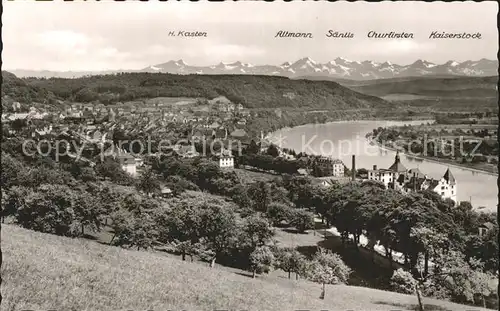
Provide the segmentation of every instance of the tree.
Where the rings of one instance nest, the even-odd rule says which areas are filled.
[[[121,167],[119,163],[111,158],[106,158],[103,162],[99,163],[95,166],[95,170],[98,175],[104,178],[108,178],[112,181],[116,183],[124,185],[130,185],[133,181],[132,177],[125,172]]]
[[[105,211],[99,201],[95,196],[88,192],[84,188],[74,194],[76,194],[74,205],[75,218],[75,222],[80,224],[81,231],[80,234],[83,235],[85,234],[85,227],[87,227],[94,232],[100,229]]]
[[[160,190],[160,183],[159,181],[151,169],[147,169],[143,174],[138,181],[136,185],[136,187],[139,191],[143,191],[146,195],[154,194]]]
[[[279,151],[277,147],[273,144],[272,144],[268,147],[267,152],[267,154],[275,158],[275,157],[279,156]]]
[[[271,196],[270,187],[265,181],[260,181],[255,183],[251,184],[248,190],[248,194],[252,201],[256,211],[260,211],[265,213],[271,201]]]
[[[357,170],[356,175],[358,177],[364,177],[368,176],[368,172],[367,169],[363,168],[361,168]]]
[[[307,230],[316,228],[315,227],[314,214],[311,212],[304,209],[297,209],[292,212],[290,224],[296,228],[300,233],[304,233]]]
[[[178,196],[179,195],[185,191],[190,190],[194,191],[198,191],[200,190],[198,186],[194,183],[182,177],[177,175],[172,175],[174,176],[168,176],[165,180],[165,184],[168,188],[172,190],[174,196]]]
[[[39,163],[39,164],[29,171],[28,178],[28,182],[31,187],[36,187],[42,184],[61,185],[67,185],[71,186],[76,184],[76,180],[72,177],[70,173],[61,169],[55,167],[49,164],[49,165]]]
[[[229,196],[231,197],[232,201],[242,209],[249,209],[251,206],[251,200],[248,194],[248,190],[246,186],[242,184],[238,183],[231,188],[229,192]]]
[[[283,221],[287,223],[291,222],[294,211],[289,205],[282,203],[272,202],[269,206],[266,213],[266,217],[270,220],[274,227],[278,225]]]
[[[217,256],[229,251],[230,247],[234,245],[238,235],[236,219],[236,215],[232,209],[221,205],[209,202],[204,202],[200,207],[200,235],[203,239],[203,243],[209,251],[211,251],[213,256],[210,259],[210,267],[214,267]]]
[[[288,277],[290,280],[292,272],[296,273],[296,278],[298,278],[298,275],[304,275],[305,269],[304,270],[306,260],[305,256],[299,252],[295,249],[291,248],[277,248],[274,253],[275,261],[275,266],[280,269],[288,273]]]
[[[33,190],[29,188],[22,186],[13,186],[7,189],[2,189],[2,223],[4,222],[5,217],[13,216],[17,217],[18,210],[24,206],[26,198],[30,195],[32,195]]]
[[[12,186],[18,185],[16,186],[26,185],[29,183],[28,178],[28,173],[25,167],[22,162],[8,154],[2,151],[2,166],[1,181],[2,189],[8,189]]]
[[[249,146],[244,150],[245,152],[245,154],[255,154],[259,153],[259,147],[253,139],[250,142]]]
[[[107,225],[108,216],[110,216],[114,212],[119,210],[122,206],[122,199],[124,195],[128,195],[128,193],[121,192],[117,191],[115,187],[98,183],[86,183],[87,188],[87,192],[92,193],[95,197],[101,207],[102,215],[104,219],[104,224]]]
[[[395,271],[391,279],[391,283],[397,291],[408,293],[413,292],[409,289],[413,287],[413,291],[417,296],[420,311],[424,310],[422,299],[424,294],[428,296],[442,299],[449,298],[456,302],[474,302],[474,296],[479,295],[482,299],[483,305],[485,305],[485,298],[495,291],[495,288],[490,287],[490,283],[495,277],[488,273],[482,272],[482,265],[479,261],[474,259],[466,260],[463,254],[455,250],[441,251],[434,259],[434,265],[432,271],[426,276],[422,273],[414,278],[409,272],[402,271],[401,269]]]
[[[191,199],[187,198],[179,202],[172,204],[172,206],[169,210],[165,211],[165,221],[161,223],[160,230],[160,242],[166,243],[170,243],[176,251],[180,252],[183,260],[185,260],[186,255],[194,255],[196,250],[194,246],[200,241],[201,216],[201,212],[199,208],[199,203]]]
[[[257,247],[261,247],[265,245],[274,236],[274,232],[271,228],[267,219],[262,217],[258,214],[254,214],[244,219],[240,230],[239,244],[241,248],[250,250],[250,253],[254,251]]]
[[[17,213],[15,214],[16,222],[23,227],[29,229],[42,232],[68,236],[73,235],[78,231],[74,229],[75,213],[75,201],[76,197],[75,192],[67,186],[61,185],[45,185],[40,186],[33,192],[28,192],[25,197],[16,199]]]
[[[87,182],[94,182],[97,180],[97,176],[93,168],[89,167],[83,167],[81,170],[80,177],[82,181]]]
[[[136,213],[123,209],[121,209],[111,214],[112,224],[112,228],[114,232],[114,236],[110,242],[120,246],[137,247],[138,250],[151,248],[157,240],[159,233],[156,225],[154,216],[149,213]]]
[[[209,189],[212,183],[211,181],[216,179],[222,177],[222,172],[219,167],[219,166],[212,162],[206,161],[201,161],[197,166],[197,182],[198,186],[202,189]]]
[[[267,246],[260,246],[255,249],[250,255],[250,267],[252,271],[252,276],[254,279],[257,272],[259,274],[264,273],[268,273],[271,269],[273,265],[274,260],[274,256],[272,250]]]
[[[308,268],[308,277],[311,281],[319,283],[323,285],[321,297],[319,298],[324,299],[325,293],[325,284],[333,284],[346,283],[349,277],[351,270],[342,260],[338,254],[334,254],[321,248],[320,248],[309,265]]]

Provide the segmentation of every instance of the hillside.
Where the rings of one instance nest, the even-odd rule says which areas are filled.
[[[468,77],[464,76],[460,77],[447,75],[435,75],[437,76],[419,77],[403,77],[362,81],[342,79],[332,79],[328,77],[302,77],[302,79],[315,80],[322,79],[335,81],[340,84],[353,90],[361,93],[380,97],[398,106],[405,105],[409,107],[420,108],[427,108],[432,110],[445,111],[472,111],[493,109],[495,111],[498,107],[498,93],[497,89],[498,76],[482,77]]]
[[[212,269],[200,264],[184,262],[161,254],[128,250],[102,245],[92,241],[66,238],[34,232],[9,225],[2,225],[2,248],[4,260],[2,267],[2,310],[46,310],[50,309],[65,310],[195,310],[312,310],[415,310],[416,297],[359,287],[343,286],[327,286],[325,300],[318,299],[321,286],[313,283],[283,279],[272,279],[265,276],[254,279],[218,268]],[[481,310],[478,308],[425,298],[426,310]]]
[[[430,75],[426,76],[415,76],[401,77],[385,78],[366,80],[356,80],[345,78],[339,78],[324,76],[300,76],[295,79],[302,79],[320,81],[318,80],[333,81],[347,87],[360,86],[387,83],[403,82],[408,81],[430,79],[436,79],[459,78],[469,78],[465,76],[449,75]]]
[[[496,87],[498,82],[498,76],[482,77],[461,77],[449,76],[411,77],[405,77],[360,81],[344,79],[333,79],[326,77],[313,77],[309,76],[301,77],[301,79],[334,81],[344,86],[361,93],[376,96],[385,96],[391,94],[411,94],[424,96],[447,97],[495,97],[497,93]]]
[[[350,89],[366,94],[377,96],[385,96],[391,94],[409,94],[434,97],[457,97],[461,98],[468,97],[481,98],[496,97],[498,93],[496,89],[499,77],[493,76],[491,77],[451,77],[444,78],[440,77],[428,78],[420,78],[397,80],[388,81],[380,80],[376,80],[369,84],[354,86]]]
[[[93,76],[74,79],[53,78],[47,79],[26,79],[27,83],[31,86],[45,89],[64,99],[73,99],[83,102],[90,102],[105,97],[111,101],[127,101],[139,98],[166,97],[202,97],[211,99],[222,95],[236,103],[240,103],[249,108],[269,108],[282,107],[336,109],[349,109],[386,107],[389,103],[379,98],[358,93],[331,81],[292,80],[284,77],[237,75],[182,75],[147,73],[121,73],[123,74]]]
[[[42,87],[37,86],[28,84],[26,81],[17,77],[13,74],[6,71],[2,71],[2,87],[1,85],[3,103],[7,98],[11,101],[17,101],[22,103],[26,103],[39,102],[39,103],[46,102],[50,98],[54,98],[53,94]]]

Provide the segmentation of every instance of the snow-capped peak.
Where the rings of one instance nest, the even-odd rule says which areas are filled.
[[[297,61],[295,64],[300,63],[314,65],[317,63],[315,61],[308,57],[304,57],[306,58],[303,58]]]
[[[411,65],[414,67],[420,67],[431,68],[436,66],[436,64],[423,60],[420,59],[416,61]]]
[[[143,71],[156,72],[164,72],[182,74],[242,74],[275,75],[291,77],[319,76],[332,77],[340,77],[358,80],[414,76],[421,76],[441,74],[451,74],[473,76],[488,76],[497,75],[498,61],[485,59],[474,61],[469,60],[461,62],[451,60],[445,63],[436,64],[420,59],[408,65],[399,65],[387,61],[379,63],[371,60],[359,61],[351,61],[341,57],[325,62],[319,63],[307,56],[293,62],[285,62],[280,65],[274,65],[264,64],[255,66],[241,61],[227,62],[206,66],[189,66],[182,60],[172,61],[147,67]]]
[[[352,61],[344,58],[342,57],[338,57],[334,60],[337,61],[345,63],[352,63]]]

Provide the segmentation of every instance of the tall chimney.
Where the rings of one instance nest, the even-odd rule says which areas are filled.
[[[376,171],[377,169],[377,165],[373,165],[373,170]]]
[[[352,181],[355,181],[356,172],[355,159],[355,155],[352,155],[352,169],[351,173],[352,177]]]

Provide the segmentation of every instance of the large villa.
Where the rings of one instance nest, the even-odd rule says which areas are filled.
[[[439,180],[437,179],[431,178],[424,174],[417,168],[408,169],[401,163],[399,153],[397,151],[395,158],[395,162],[387,169],[378,169],[376,165],[373,166],[373,169],[368,171],[368,179],[382,182],[387,188],[397,189],[403,192],[417,191],[431,189],[440,195],[444,199],[448,198],[452,200],[457,204],[457,182],[449,169],[447,169],[443,176]]]

